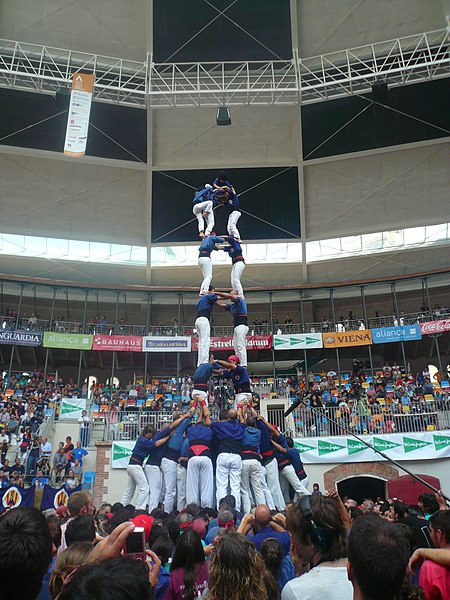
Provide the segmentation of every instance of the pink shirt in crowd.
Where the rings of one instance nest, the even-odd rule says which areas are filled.
[[[185,578],[185,568],[180,568],[170,572],[170,587],[163,600],[185,600],[184,590],[185,586],[184,582]],[[201,597],[208,584],[208,578],[209,574],[208,569],[208,563],[201,563],[197,571],[196,577],[194,597]]]
[[[419,571],[419,586],[423,589],[426,600],[448,600],[450,597],[450,569],[440,565],[430,560],[425,560]]]

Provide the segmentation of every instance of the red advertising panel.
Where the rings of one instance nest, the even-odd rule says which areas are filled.
[[[272,336],[263,336],[256,335],[246,337],[246,346],[248,350],[269,349],[272,347]],[[211,337],[210,346],[210,350],[216,352],[233,350],[233,337]],[[192,339],[192,351],[198,351],[198,338],[194,337]]]
[[[431,334],[441,333],[443,332],[450,331],[450,319],[443,319],[441,320],[432,321],[430,322],[420,323],[420,328],[422,335]]]
[[[142,337],[138,336],[120,336],[94,335],[92,349],[95,350],[129,352],[142,352]]]

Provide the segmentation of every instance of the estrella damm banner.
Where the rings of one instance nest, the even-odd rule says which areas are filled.
[[[340,332],[331,332],[322,334],[323,344],[323,348],[332,348],[347,347],[371,345],[372,343],[372,337],[371,330],[367,329],[350,331]]]

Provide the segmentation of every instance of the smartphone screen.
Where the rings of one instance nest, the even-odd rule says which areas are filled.
[[[145,561],[146,554],[145,549],[145,535],[144,528],[140,527],[136,527],[134,531],[128,536],[125,542],[125,554]]]

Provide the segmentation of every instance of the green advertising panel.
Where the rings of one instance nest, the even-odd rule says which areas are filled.
[[[75,334],[55,332],[44,332],[43,346],[50,348],[70,349],[81,350],[91,350],[94,336],[86,334]]]

